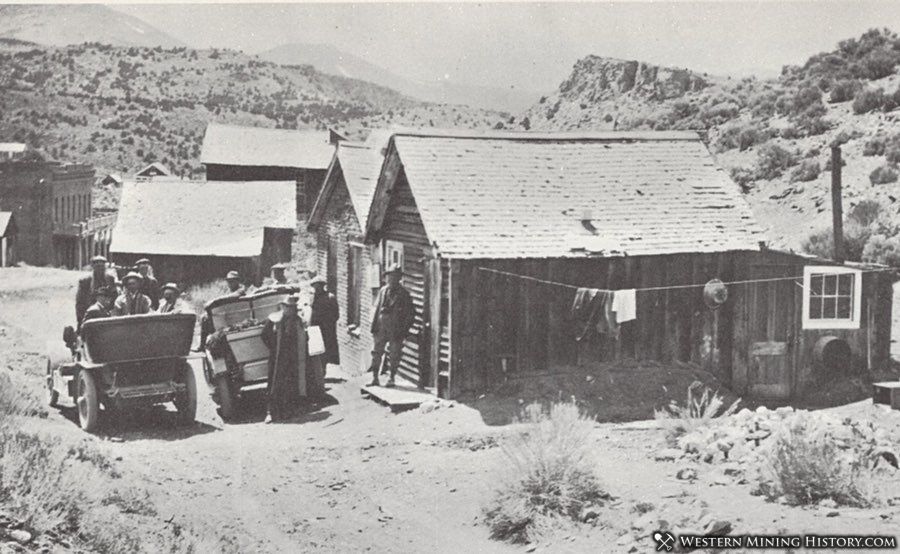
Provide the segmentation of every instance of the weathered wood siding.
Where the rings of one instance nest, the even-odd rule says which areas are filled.
[[[370,283],[367,279],[370,268],[378,262],[374,247],[367,245],[362,250],[361,267],[363,287],[360,293],[360,326],[353,330],[348,322],[348,289],[349,278],[348,256],[351,242],[362,243],[362,231],[350,200],[342,175],[334,175],[338,182],[329,200],[325,215],[321,224],[316,231],[317,253],[317,270],[320,275],[327,276],[327,254],[329,240],[334,248],[335,263],[334,290],[340,309],[340,318],[338,322],[337,329],[342,368],[352,374],[363,372],[369,366],[373,342],[370,330],[373,305],[378,288],[376,283]]]
[[[802,282],[803,266],[820,264],[796,256],[767,252],[735,252],[729,253],[609,258],[529,260],[456,260],[452,261],[451,326],[452,361],[449,396],[469,391],[482,391],[503,380],[504,359],[509,373],[524,373],[625,358],[694,362],[741,392],[746,388],[751,344],[772,337],[791,337],[792,394],[812,375],[812,349],[820,336],[833,335],[847,340],[855,356],[878,365],[888,358],[890,325],[890,284],[871,273],[863,276],[863,319],[861,330],[809,331],[801,330]],[[479,266],[575,285],[605,289],[617,289],[696,284],[716,278],[726,282],[758,277],[798,277],[797,281],[791,280],[752,285],[729,285],[729,300],[715,311],[703,302],[702,287],[637,292],[637,320],[622,324],[618,338],[594,334],[588,339],[577,343],[570,313],[576,290],[480,271]],[[791,290],[790,302],[777,302],[769,290]]]

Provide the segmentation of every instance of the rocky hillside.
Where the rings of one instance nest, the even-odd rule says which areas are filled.
[[[148,162],[161,161],[182,176],[198,172],[200,147],[206,122],[215,121],[284,128],[337,128],[356,138],[365,135],[367,128],[388,125],[483,127],[494,125],[504,114],[458,106],[428,104],[409,98],[393,90],[362,81],[322,73],[310,66],[282,66],[234,51],[176,48],[118,47],[93,43],[63,47],[44,47],[13,40],[0,40],[0,140],[24,141],[50,159],[93,162],[99,172],[116,171],[129,174]]]
[[[810,245],[806,239],[830,224],[829,168],[830,144],[843,144],[845,211],[852,218],[872,219],[852,214],[856,205],[879,213],[871,226],[878,235],[894,236],[900,221],[891,216],[900,209],[897,178],[900,155],[900,37],[888,30],[871,30],[859,38],[841,41],[835,50],[812,56],[803,66],[785,67],[777,80],[735,79],[699,74],[686,69],[660,67],[637,62],[590,56],[579,61],[560,88],[518,117],[504,122],[507,127],[546,130],[596,129],[693,129],[703,131],[719,163],[741,184],[761,220],[768,225],[777,245],[821,252],[829,247],[816,236]],[[855,241],[855,255],[862,258],[868,236]],[[861,226],[851,225],[850,233]]]

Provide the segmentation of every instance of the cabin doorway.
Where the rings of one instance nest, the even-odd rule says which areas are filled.
[[[793,356],[796,343],[796,331],[799,327],[796,306],[802,299],[797,283],[791,278],[745,284],[748,307],[747,320],[749,339],[747,391],[751,397],[768,400],[786,400],[793,394]],[[774,279],[791,275],[793,267],[786,264],[751,265],[751,279]]]

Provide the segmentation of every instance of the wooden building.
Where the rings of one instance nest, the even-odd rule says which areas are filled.
[[[128,182],[124,185],[111,247],[111,260],[118,265],[128,267],[141,258],[151,258],[155,274],[160,280],[192,284],[222,279],[229,270],[238,270],[248,282],[259,285],[274,263],[290,261],[292,241],[296,225],[293,182],[270,182],[261,187],[239,182],[191,182],[162,180],[153,182]]]
[[[163,164],[159,162],[152,162],[135,173],[135,180],[150,180],[157,178],[171,177],[171,170]]]
[[[367,221],[366,241],[381,245],[385,258],[401,261],[420,316],[403,354],[402,369],[406,377],[437,385],[438,394],[449,397],[486,390],[512,376],[626,358],[692,362],[712,372],[739,394],[769,399],[794,398],[824,372],[874,368],[889,361],[892,276],[882,268],[847,265],[769,250],[763,233],[734,183],[716,166],[697,133],[653,132],[574,134],[486,133],[487,134],[407,133],[392,135]],[[635,319],[621,324],[617,333],[598,334],[577,342],[572,310],[577,286],[614,291],[635,289]],[[727,301],[710,307],[703,287],[714,278],[726,283]]]
[[[320,191],[325,174],[333,156],[336,144],[345,138],[332,131],[275,129],[210,123],[205,132],[200,162],[205,166],[207,180],[220,181],[295,181],[297,185],[297,214],[307,217]]]
[[[370,362],[373,343],[370,331],[372,306],[380,284],[380,256],[377,246],[364,244],[365,224],[383,158],[379,148],[367,145],[342,142],[338,146],[325,178],[322,190],[310,215],[308,230],[316,234],[317,254],[317,273],[326,277],[328,289],[336,295],[342,316],[338,323],[338,336],[343,368],[362,373]]]
[[[116,216],[96,213],[92,207],[92,187],[94,180],[94,170],[88,165],[63,165],[56,162],[30,162],[17,161],[0,163],[0,210],[13,212],[18,232],[16,252],[16,260],[37,266],[48,265],[73,269],[86,265],[91,256],[99,252],[109,240],[109,234]]]
[[[0,211],[0,267],[9,267],[15,265],[17,261],[16,256],[16,243],[17,229],[14,216],[12,212],[8,212]]]

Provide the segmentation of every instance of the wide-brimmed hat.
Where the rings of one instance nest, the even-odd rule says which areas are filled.
[[[327,285],[327,281],[324,277],[320,276],[316,276],[310,281],[310,285],[312,286],[319,285]]]
[[[135,263],[136,266],[138,266],[143,264],[150,265],[150,260],[146,258],[144,258],[137,260]]]
[[[91,258],[91,265],[105,264],[109,263],[108,262],[107,258],[101,255],[98,255]]]
[[[227,280],[238,280],[240,279],[240,275],[237,271],[233,270],[232,270],[227,273],[227,274],[225,278]]]
[[[128,283],[130,279],[131,280],[136,280],[142,282],[144,277],[138,273],[133,271],[126,274],[122,279],[123,285]]]
[[[298,306],[299,302],[299,296],[291,294],[285,297],[279,304],[293,306]]]
[[[282,263],[276,263],[271,266],[272,271],[273,270],[284,270],[287,268],[286,264]]]
[[[98,288],[96,292],[97,296],[101,296],[109,298],[114,299],[118,296],[118,291],[116,286],[112,285],[106,285]]]
[[[171,290],[175,291],[176,294],[180,294],[180,290],[177,285],[178,284],[170,282],[163,285],[162,289],[163,291],[167,290]]]
[[[711,309],[717,308],[726,302],[728,298],[728,290],[726,285],[719,279],[712,279],[705,284],[703,291],[703,298],[706,305]]]
[[[392,273],[398,273],[402,275],[403,271],[402,266],[398,263],[389,264],[384,272],[385,275]]]

